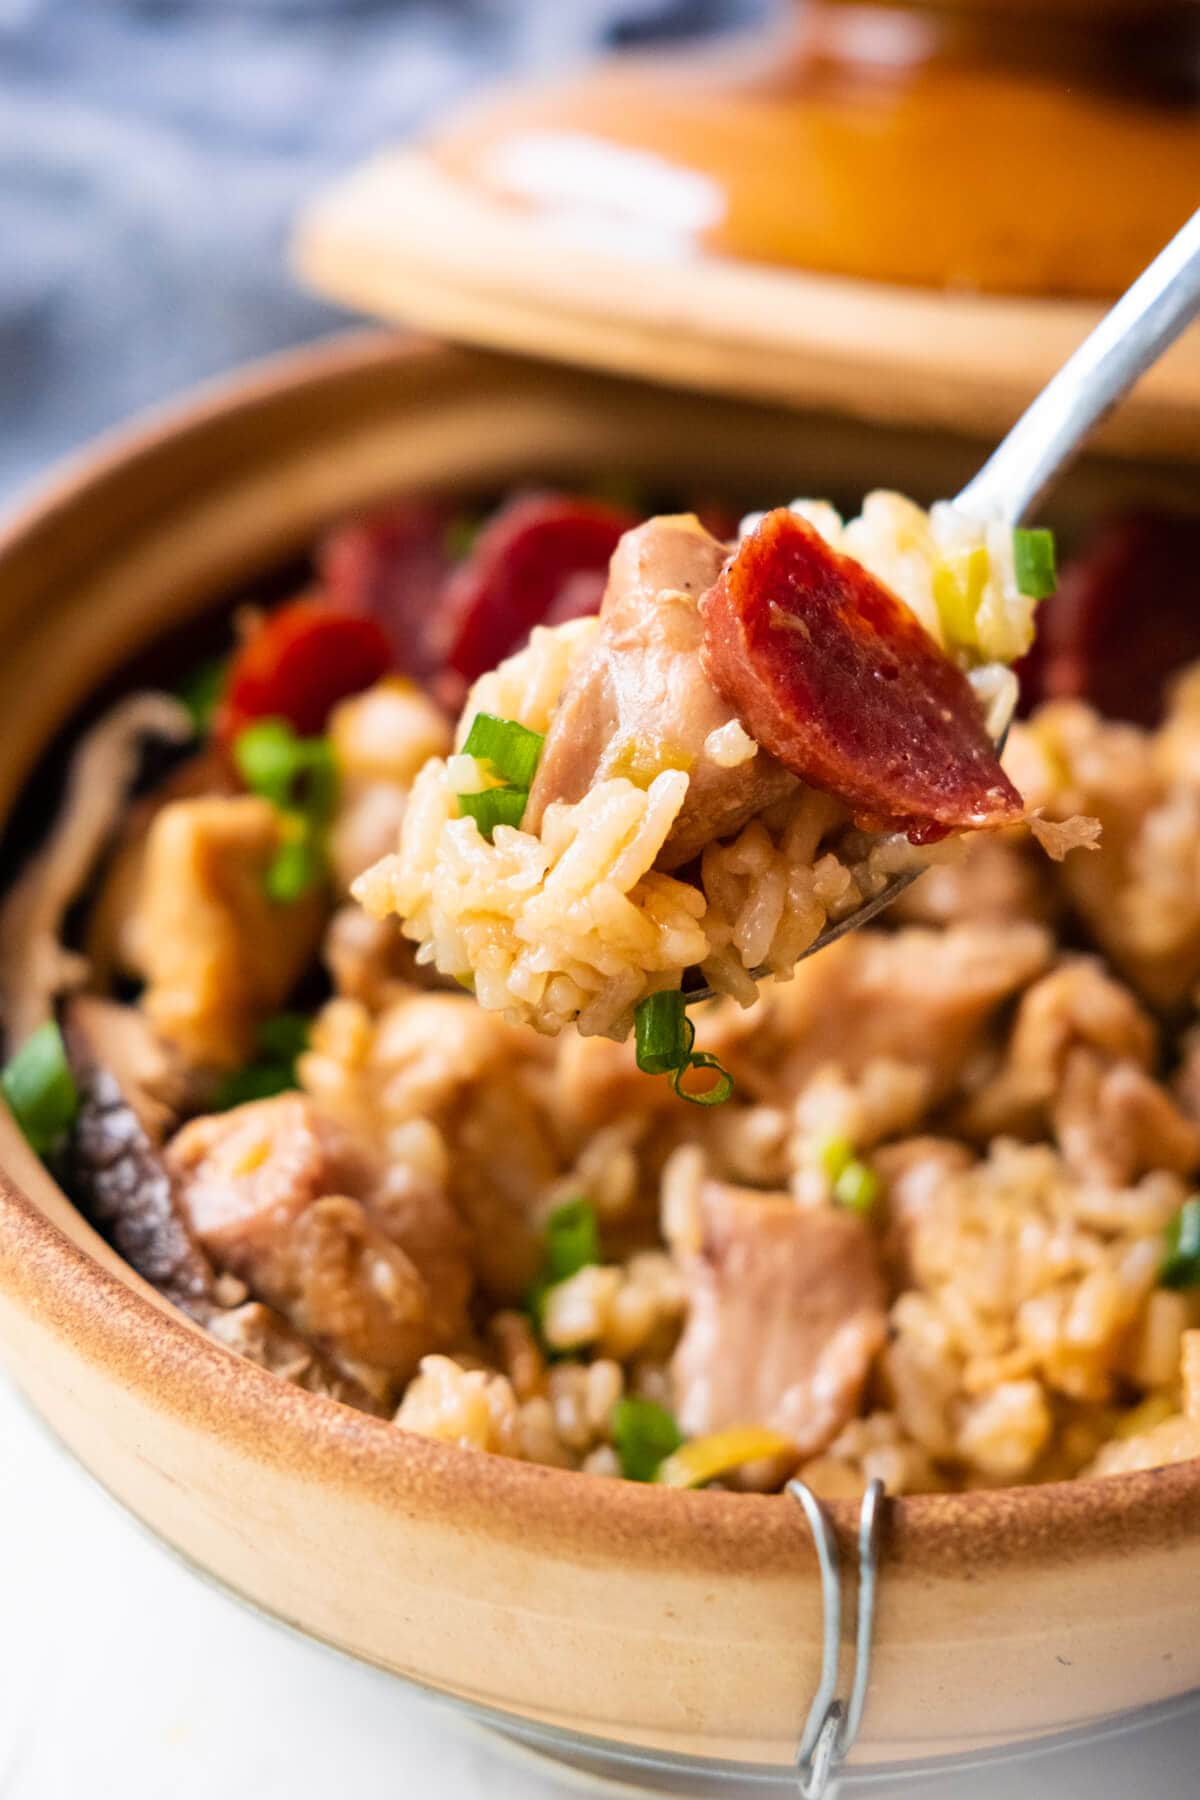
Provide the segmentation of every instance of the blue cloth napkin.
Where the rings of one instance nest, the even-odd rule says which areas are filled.
[[[297,209],[322,183],[376,146],[403,136],[483,84],[524,69],[544,72],[607,46],[743,24],[767,9],[764,0],[362,0],[0,0],[0,500],[34,477],[47,462],[137,410],[249,357],[332,330],[343,317],[297,289],[285,270],[285,241]]]

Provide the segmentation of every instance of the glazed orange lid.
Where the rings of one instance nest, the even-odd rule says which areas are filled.
[[[870,0],[812,0],[773,33],[683,55],[613,60],[567,81],[506,91],[458,116],[414,147],[383,152],[318,199],[301,222],[295,253],[302,278],[340,301],[456,339],[701,386],[990,435],[1003,428],[1200,201],[1200,11],[1198,0]],[[1106,428],[1110,448],[1200,462],[1200,328],[1192,329]]]

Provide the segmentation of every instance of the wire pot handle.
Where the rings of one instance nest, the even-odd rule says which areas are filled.
[[[805,1483],[797,1478],[788,1483],[787,1491],[803,1509],[817,1553],[822,1588],[823,1634],[821,1674],[798,1746],[796,1762],[801,1800],[834,1800],[838,1770],[858,1735],[868,1689],[878,1579],[880,1518],[884,1494],[883,1483],[877,1479],[870,1482],[863,1499],[859,1530],[859,1572],[854,1673],[848,1702],[837,1697],[842,1632],[843,1590],[837,1538],[823,1504]]]

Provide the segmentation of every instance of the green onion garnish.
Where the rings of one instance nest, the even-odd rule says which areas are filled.
[[[677,1096],[693,1104],[708,1106],[724,1104],[734,1092],[733,1079],[716,1058],[707,1053],[694,1051],[695,1029],[687,1014],[682,993],[678,990],[664,990],[647,996],[638,1004],[635,1014],[635,1044],[637,1065],[645,1073],[667,1075]],[[704,1090],[694,1090],[683,1085],[683,1077],[692,1069],[708,1069],[717,1071],[718,1079]]]
[[[664,990],[646,996],[638,1005],[635,1016],[636,1065],[645,1072],[655,1074],[671,1073],[686,1065],[695,1040],[695,1028],[687,1016],[682,992],[676,990]]]
[[[1017,588],[1022,595],[1040,600],[1048,597],[1056,591],[1057,581],[1054,533],[1046,528],[1029,529],[1016,527],[1013,532],[1014,559]]]
[[[862,1216],[869,1214],[878,1196],[879,1182],[876,1173],[862,1160],[853,1158],[844,1165],[833,1184],[833,1195],[837,1204]]]
[[[600,1260],[599,1229],[594,1207],[586,1198],[580,1197],[555,1207],[547,1217],[545,1229],[545,1250],[542,1268],[527,1297],[527,1309],[540,1335],[542,1330],[546,1297],[553,1287]]]
[[[247,788],[265,798],[281,809],[291,808],[293,783],[300,767],[296,752],[299,741],[289,723],[281,718],[266,718],[247,726],[235,739],[233,747],[234,762]]]
[[[687,1064],[671,1073],[669,1082],[677,1096],[692,1104],[703,1106],[713,1106],[723,1104],[731,1098],[734,1090],[733,1079],[716,1057],[707,1052],[692,1052],[689,1057]],[[683,1076],[694,1069],[708,1069],[717,1071],[717,1079],[706,1088],[698,1089],[683,1086]]]
[[[490,788],[475,794],[461,794],[457,796],[461,815],[473,817],[481,834],[490,842],[497,825],[506,825],[519,828],[528,802],[528,791],[522,788],[502,786]]]
[[[228,659],[214,659],[200,665],[180,687],[177,696],[190,714],[197,737],[204,738],[210,731],[215,713],[222,699],[228,672]]]
[[[684,1440],[675,1420],[667,1410],[652,1401],[624,1396],[612,1407],[611,1432],[624,1477],[635,1481],[652,1482],[662,1462],[679,1448]]]
[[[1187,1200],[1167,1228],[1165,1251],[1159,1274],[1159,1284],[1164,1287],[1179,1290],[1200,1286],[1200,1195]]]
[[[269,899],[278,904],[292,904],[323,879],[325,872],[325,859],[309,833],[305,832],[302,836],[284,843],[277,852],[267,869],[264,879],[265,890]]]
[[[211,1107],[212,1112],[222,1112],[242,1105],[275,1097],[280,1094],[295,1089],[296,1082],[291,1072],[285,1067],[273,1064],[256,1064],[229,1074],[221,1080],[212,1096]]]
[[[234,762],[248,789],[272,802],[280,810],[301,813],[314,824],[327,825],[335,807],[337,790],[337,771],[331,744],[325,737],[299,738],[286,719],[269,717],[244,728],[233,744]]]
[[[553,1283],[568,1278],[583,1268],[599,1261],[599,1236],[596,1212],[591,1202],[581,1197],[556,1207],[549,1215],[546,1224],[546,1257],[544,1273]]]
[[[255,1101],[271,1098],[298,1087],[297,1060],[309,1045],[309,1022],[302,1014],[282,1013],[265,1020],[259,1027],[257,1041],[260,1057],[256,1062],[223,1078],[212,1097],[212,1111],[223,1111]]]
[[[544,745],[544,737],[514,721],[481,712],[475,715],[462,748],[462,753],[490,764],[499,776],[513,787],[527,790],[531,787]]]
[[[331,744],[324,737],[300,738],[284,718],[266,718],[247,726],[234,741],[233,754],[236,767],[248,789],[271,802],[286,818],[290,834],[267,869],[264,885],[269,898],[280,904],[292,903],[325,878],[326,864],[324,835],[335,811],[337,792],[337,768]]]
[[[258,1033],[258,1045],[265,1057],[286,1065],[292,1064],[308,1048],[310,1028],[308,1018],[301,1013],[285,1012],[270,1017],[261,1024]]]
[[[44,1157],[54,1149],[72,1125],[78,1111],[79,1097],[59,1027],[54,1021],[47,1021],[23,1044],[0,1074],[0,1081],[6,1101],[25,1138],[37,1155]]]

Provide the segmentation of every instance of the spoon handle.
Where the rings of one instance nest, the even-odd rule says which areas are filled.
[[[1198,210],[1131,286],[1039,394],[956,501],[958,508],[978,519],[1002,518],[1017,524],[1033,510],[1051,482],[1093,429],[1200,311],[1200,214]]]

